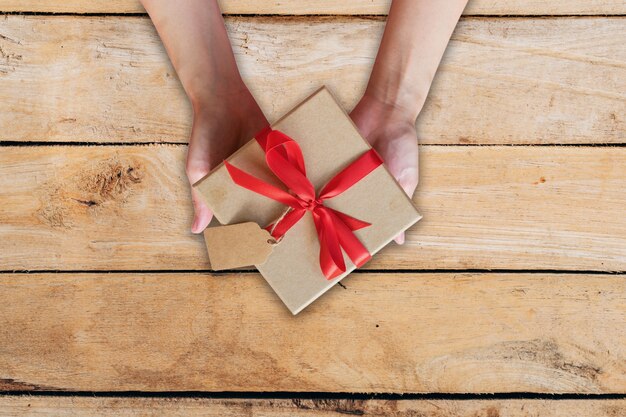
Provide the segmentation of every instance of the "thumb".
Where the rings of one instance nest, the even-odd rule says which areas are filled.
[[[396,178],[399,184],[408,196],[412,198],[418,184],[418,172],[417,167],[406,167]]]
[[[208,162],[203,159],[197,160],[192,157],[197,153],[189,153],[188,157],[186,170],[188,179],[191,186],[191,194],[194,211],[194,217],[191,228],[191,232],[196,234],[202,232],[208,225],[212,218],[213,214],[205,202],[198,190],[193,187],[194,184],[207,174],[210,170]]]
[[[202,232],[209,224],[213,216],[213,214],[199,192],[192,186],[211,171],[212,165],[215,161],[211,160],[210,146],[213,138],[210,133],[208,120],[201,114],[198,115],[194,114],[194,118],[187,155],[186,168],[187,177],[191,186],[191,194],[194,211],[194,217],[191,228],[191,232],[197,234]]]
[[[418,182],[418,172],[417,167],[406,167],[400,174],[396,176],[397,181],[406,194],[411,198],[416,190]],[[395,242],[400,245],[405,244],[405,234],[406,233],[402,232],[394,238]]]

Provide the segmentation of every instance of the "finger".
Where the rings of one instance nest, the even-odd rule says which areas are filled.
[[[191,229],[192,233],[198,234],[205,230],[209,224],[211,220],[213,215],[211,211],[202,199],[197,190],[192,189],[192,199],[194,210],[194,218]]]
[[[393,140],[383,141],[380,151],[390,172],[408,196],[412,197],[418,183],[418,169],[419,165],[418,150],[418,144],[416,138],[412,135],[406,135]]]
[[[418,183],[417,167],[407,167],[397,176],[397,180],[399,184],[406,194],[410,197],[411,199],[415,191]],[[405,243],[405,233],[403,232],[398,235],[394,239],[397,244],[401,245]]]
[[[206,159],[205,155],[201,154],[192,146],[190,146],[187,163],[187,175],[191,186],[191,193],[194,212],[194,217],[191,228],[192,233],[201,233],[207,226],[210,222],[212,217],[212,213],[197,190],[193,188],[193,183],[194,184],[210,171],[209,163]]]
[[[411,199],[417,187],[418,181],[418,174],[417,167],[407,167],[398,175],[397,180],[401,187]]]

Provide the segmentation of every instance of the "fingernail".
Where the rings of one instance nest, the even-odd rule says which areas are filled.
[[[395,240],[398,245],[403,245],[405,242],[405,235],[406,234],[402,233],[398,235]]]
[[[194,218],[193,224],[192,224],[191,228],[191,232],[195,234],[199,232],[197,230],[198,228],[199,219],[198,218]]]

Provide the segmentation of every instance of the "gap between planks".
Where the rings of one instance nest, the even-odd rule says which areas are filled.
[[[561,18],[565,19],[604,18],[621,18],[626,17],[626,13],[586,14],[483,14],[463,14],[459,20],[468,19],[550,19]],[[287,19],[296,18],[345,18],[385,20],[387,16],[386,14],[352,14],[344,13],[322,14],[282,14],[260,13],[221,13],[225,17],[256,18],[283,18]],[[0,10],[0,16],[26,16],[75,17],[79,18],[100,17],[150,17],[146,12],[130,12],[126,13],[120,12],[87,12],[83,13],[73,12],[18,11],[7,11]]]
[[[378,274],[383,275],[387,274],[391,275],[402,274],[431,274],[435,273],[442,274],[480,274],[484,273],[495,274],[552,274],[575,275],[603,275],[616,276],[626,275],[626,271],[571,270],[563,269],[446,269],[389,269],[359,269],[355,270],[350,274]],[[257,269],[249,269],[243,268],[238,270],[226,270],[216,271],[209,269],[192,269],[132,270],[115,269],[103,270],[70,270],[58,269],[48,270],[42,269],[34,270],[0,270],[0,275],[7,274],[82,274],[120,273],[129,274],[187,274],[192,273],[209,274],[217,276],[223,275],[223,276],[252,273],[257,272]]]
[[[157,399],[162,398],[185,399],[254,399],[265,400],[296,399],[309,400],[316,399],[365,401],[370,400],[385,400],[390,401],[403,400],[449,400],[453,401],[470,400],[482,400],[486,401],[503,400],[552,400],[556,401],[579,400],[626,400],[626,393],[607,394],[581,393],[548,393],[526,392],[474,393],[375,393],[353,392],[326,392],[318,391],[314,392],[278,391],[216,391],[212,392],[206,391],[44,391],[31,391],[0,391],[0,399],[4,397],[47,397],[130,398],[150,398]]]
[[[331,400],[362,401],[381,400],[388,401],[407,400],[411,401],[430,400],[467,401],[475,400],[486,401],[509,400],[546,400],[557,401],[580,400],[626,400],[626,394],[593,394],[555,393],[551,394],[535,392],[457,393],[434,392],[424,393],[383,393],[347,392],[329,392],[317,391],[311,392],[281,391],[150,391],[0,391],[0,401],[4,398],[19,397],[34,398],[38,397],[79,398],[141,398],[164,399],[211,399],[215,400],[230,399],[273,400],[292,399],[307,400]]]
[[[23,141],[4,141],[0,140],[0,147],[38,147],[42,146],[59,147],[65,146],[69,147],[80,146],[135,146],[158,145],[164,145],[187,146],[188,143],[159,141],[135,142],[101,142],[79,141],[61,141],[57,142],[35,141],[31,141],[27,140]],[[622,143],[564,143],[560,144],[546,143],[532,143],[528,144],[512,143],[488,143],[482,144],[478,143],[458,144],[427,144],[420,143],[419,147],[442,147],[446,146],[451,147],[608,147],[626,147],[626,142]]]
[[[446,416],[465,417],[527,417],[531,416],[554,417],[566,416],[575,417],[615,417],[626,413],[626,402],[622,399],[592,399],[582,402],[578,400],[545,399],[535,400],[441,400],[437,399],[409,400],[405,399],[393,400],[355,400],[314,398],[310,399],[288,398],[275,400],[254,399],[138,398],[109,398],[10,396],[0,398],[0,406],[6,410],[6,416],[24,417],[33,416],[80,416],[99,417],[112,415],[126,417],[149,417],[167,415],[184,415],[188,417],[233,417],[259,415],[266,417],[335,417],[349,415],[356,415],[368,417],[442,417]]]

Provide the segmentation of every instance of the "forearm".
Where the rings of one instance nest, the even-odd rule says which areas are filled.
[[[236,91],[244,86],[239,74],[220,10],[216,0],[187,0],[183,1],[159,0],[140,0],[149,14],[159,34],[186,93],[195,107],[212,97],[218,97],[225,91]]]
[[[390,10],[385,30],[368,85],[366,94],[386,104],[393,105],[405,111],[413,118],[417,118],[452,33],[468,0],[449,0],[441,3],[429,0],[393,0]]]

